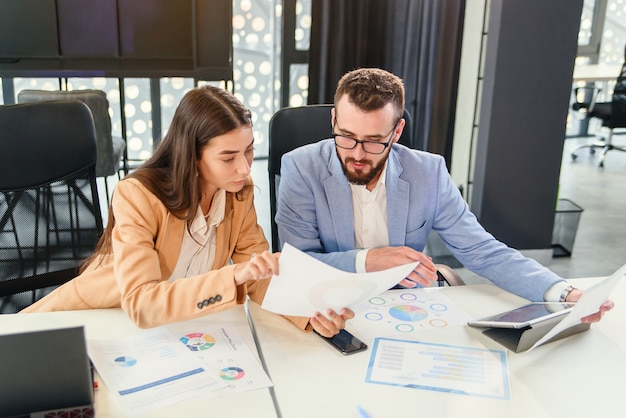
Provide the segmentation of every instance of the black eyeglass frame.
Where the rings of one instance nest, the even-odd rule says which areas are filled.
[[[365,140],[361,140],[344,135],[333,133],[332,134],[335,144],[339,148],[351,150],[356,148],[360,144],[361,144],[363,151],[369,154],[378,155],[384,153],[387,148],[392,142],[394,138],[394,134],[400,121],[399,119],[395,124],[390,134],[390,138],[387,142],[371,141]],[[342,146],[337,143],[337,137],[353,140],[354,144],[352,147],[348,147]],[[382,151],[378,152],[371,152],[366,150],[366,146],[369,144],[383,145]],[[336,124],[336,119],[333,128],[333,132]]]

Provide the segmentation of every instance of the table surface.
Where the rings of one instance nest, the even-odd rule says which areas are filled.
[[[623,411],[623,384],[626,373],[626,341],[623,319],[626,315],[626,283],[620,283],[611,298],[621,302],[600,323],[593,325],[589,331],[538,347],[529,352],[519,353],[507,352],[512,400],[501,400],[426,390],[365,383],[365,376],[372,348],[349,356],[342,355],[313,333],[302,335],[295,334],[286,320],[263,310],[256,303],[249,306],[264,358],[274,384],[278,404],[283,417],[359,417],[355,406],[360,405],[372,418],[399,416],[536,418],[614,416],[619,411]],[[450,299],[472,316],[482,317],[522,305],[528,302],[490,284],[440,288]],[[481,334],[481,330],[465,326],[457,326],[418,333],[417,341],[504,350],[501,345]],[[575,279],[579,287],[584,288],[595,280]],[[371,345],[372,341],[351,330],[359,338]]]
[[[612,81],[616,80],[620,73],[621,69],[621,65],[615,65],[596,64],[592,65],[579,65],[574,67],[573,78],[573,82],[580,81],[592,82],[599,81]]]
[[[371,384],[364,381],[372,348],[349,356],[340,354],[314,333],[303,333],[282,317],[263,310],[255,302],[249,302],[249,314],[254,324],[254,334],[250,329],[244,308],[240,307],[210,315],[201,320],[235,325],[251,350],[256,353],[254,336],[262,349],[261,354],[274,385],[273,389],[265,388],[219,398],[198,399],[178,404],[150,413],[149,417],[170,417],[185,413],[197,415],[209,411],[212,416],[305,418],[310,417],[360,418],[355,406],[359,405],[373,418],[396,416],[479,417],[537,418],[611,416],[623,410],[623,382],[626,375],[626,335],[624,331],[626,312],[626,283],[621,282],[611,296],[616,302],[615,308],[587,332],[541,346],[529,352],[519,353],[507,352],[511,394],[511,400],[501,400],[427,390]],[[120,309],[14,315],[0,315],[0,334],[81,325],[85,326],[87,338],[124,338],[143,332],[132,324]],[[528,301],[488,284],[438,288],[449,298],[473,317],[482,317],[522,305]],[[420,332],[415,341],[504,350],[501,345],[481,334],[481,330],[463,325]],[[123,414],[103,384],[96,393],[95,405],[97,417],[119,417]],[[599,279],[574,279],[577,286],[583,289]],[[348,329],[371,346],[372,341],[362,337],[348,325]],[[275,394],[278,413],[272,398],[272,390]]]
[[[84,326],[86,338],[101,339],[123,339],[143,332],[132,323],[121,309],[107,309],[103,310],[94,310],[0,315],[0,334],[7,334],[19,332],[77,326]],[[142,416],[153,418],[158,417],[169,418],[179,416],[206,416],[229,417],[250,417],[275,418],[276,414],[269,388],[264,388],[216,398],[198,398],[153,411]],[[216,313],[197,320],[207,324],[229,324],[235,327],[252,352],[256,354],[255,343],[248,322],[246,313],[243,306]],[[95,393],[95,402],[96,418],[118,418],[126,416],[104,384],[100,381],[99,389]]]

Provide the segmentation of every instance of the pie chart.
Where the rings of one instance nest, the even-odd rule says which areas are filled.
[[[428,314],[423,308],[415,306],[409,305],[398,305],[390,308],[389,312],[392,317],[398,320],[408,322],[414,322],[421,321],[427,318]]]
[[[134,365],[138,362],[135,358],[127,356],[120,356],[122,357],[117,357],[114,361],[115,365],[119,367],[125,367],[123,368],[135,366]]]
[[[189,333],[179,339],[182,343],[186,345],[191,351],[201,351],[209,349],[215,345],[215,338],[210,335],[202,333]]]
[[[245,374],[244,370],[238,367],[229,367],[222,369],[219,374],[222,379],[227,380],[238,380],[242,378]]]

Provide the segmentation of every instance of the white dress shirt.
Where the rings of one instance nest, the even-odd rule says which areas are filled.
[[[356,273],[366,272],[365,265],[367,254],[369,248],[383,247],[389,245],[388,229],[388,224],[385,181],[387,164],[385,164],[378,181],[372,191],[369,191],[365,185],[358,185],[350,184],[352,195],[354,218],[355,246],[364,250],[357,253],[355,264]]]
[[[216,244],[216,228],[222,221],[224,217],[225,207],[225,199],[226,195],[224,190],[218,190],[214,196],[209,213],[205,217],[199,205],[195,217],[191,225],[191,235],[187,228],[185,228],[181,249],[176,266],[168,281],[173,281],[177,279],[189,277],[205,273],[211,270],[215,260]]]

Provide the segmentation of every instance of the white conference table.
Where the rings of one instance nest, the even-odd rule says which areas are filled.
[[[101,310],[69,311],[60,312],[0,315],[0,334],[7,334],[30,331],[78,326],[84,326],[86,338],[101,339],[122,339],[144,332],[132,323],[121,309],[105,309]],[[215,398],[197,398],[152,411],[143,416],[153,418],[161,417],[168,418],[179,416],[257,417],[264,418],[276,418],[276,412],[269,388],[263,388]],[[255,347],[255,342],[249,326],[245,309],[241,306],[222,312],[212,314],[194,321],[201,321],[205,324],[228,324],[234,326],[254,354],[258,354]],[[95,392],[95,409],[97,418],[118,418],[127,416],[109,392],[105,384],[99,379],[99,388]]]
[[[573,76],[573,81],[575,82],[579,81],[590,82],[600,82],[615,81],[619,75],[621,70],[621,65],[592,64],[590,65],[578,65],[574,67]]]
[[[360,405],[372,418],[397,416],[507,418],[535,418],[625,416],[623,383],[626,371],[626,283],[620,283],[612,295],[617,305],[600,323],[593,325],[589,331],[541,346],[524,353],[507,352],[512,400],[500,400],[426,390],[365,383],[365,376],[372,349],[347,356],[341,354],[313,333],[299,335],[286,320],[261,309],[259,305],[251,303],[249,310],[254,322],[258,339],[273,383],[279,409],[283,418],[329,417],[360,418],[355,406]],[[522,305],[528,302],[491,285],[480,285],[440,288],[447,296],[473,316],[482,317]],[[418,341],[505,350],[503,346],[481,334],[480,330],[463,325],[419,333]],[[594,279],[574,279],[581,289],[593,283]],[[370,345],[373,341],[360,338]]]

